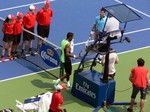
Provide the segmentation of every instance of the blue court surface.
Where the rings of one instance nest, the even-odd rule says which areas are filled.
[[[53,9],[54,15],[52,19],[51,30],[48,40],[53,43],[59,46],[62,39],[66,38],[66,34],[70,31],[74,33],[75,35],[75,43],[74,54],[79,54],[79,53],[83,48],[84,50],[86,40],[87,40],[92,27],[96,16],[99,15],[99,11],[102,7],[123,3],[125,4],[132,9],[139,15],[143,18],[141,19],[133,22],[129,22],[127,25],[125,32],[125,36],[130,37],[132,42],[130,43],[117,44],[113,45],[113,48],[119,53],[144,47],[149,46],[150,44],[150,6],[149,8],[150,1],[148,0],[115,0],[51,0],[51,8]],[[20,76],[22,76],[41,71],[41,69],[40,69],[28,62],[27,62],[23,59],[17,59],[13,61],[9,61],[4,63],[0,62],[0,79],[1,81]],[[6,18],[8,14],[12,14],[16,15],[17,11],[21,11],[24,15],[28,10],[29,5],[33,4],[37,6],[39,10],[43,5],[44,0],[9,0],[5,3],[4,0],[0,0],[0,17]],[[35,28],[35,34],[36,32],[36,26]],[[3,36],[2,38],[1,36],[1,42],[2,40]],[[81,60],[76,60],[79,61]]]

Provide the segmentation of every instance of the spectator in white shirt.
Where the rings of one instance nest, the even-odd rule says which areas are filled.
[[[119,60],[117,53],[111,48],[110,47],[109,61],[109,69],[108,76],[112,78],[113,80],[116,72],[115,65],[116,64],[118,64]],[[107,56],[103,55],[101,59],[101,64],[102,62],[103,69],[102,74],[104,72],[105,64],[105,57]]]

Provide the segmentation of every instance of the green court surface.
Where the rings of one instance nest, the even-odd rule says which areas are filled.
[[[0,82],[0,101],[1,101],[0,105],[0,109],[9,108],[16,110],[15,103],[16,105],[15,101],[16,99],[20,101],[21,103],[26,98],[40,94],[49,91],[54,91],[54,86],[53,88],[52,80],[55,78],[44,72],[39,73],[31,75],[14,79]],[[150,49],[149,47],[147,48],[141,49],[130,52],[122,53],[119,54],[119,59],[120,61],[118,65],[116,65],[117,72],[115,77],[116,83],[115,102],[129,102],[132,89],[131,90],[132,85],[128,79],[130,72],[131,68],[137,66],[136,60],[141,57],[145,59],[145,67],[147,67],[150,71]],[[63,106],[65,108],[70,112],[92,112],[95,108],[87,104],[76,98],[71,95],[70,90],[65,90],[64,94],[63,92],[64,100],[65,100]],[[106,112],[126,112],[127,106],[121,105],[123,106],[112,106],[108,107]],[[150,95],[147,95],[146,101],[145,103],[144,112],[149,112],[150,108]],[[139,107],[138,105],[134,107],[134,112],[139,112]],[[102,67],[98,63],[95,69],[99,70],[98,69]],[[140,101],[139,94],[136,99],[137,103],[138,102]],[[73,66],[74,71],[76,69],[78,65],[77,64]],[[73,74],[71,77],[71,83],[73,80]],[[103,110],[102,109],[97,112],[103,112]],[[55,70],[52,72],[55,73]]]

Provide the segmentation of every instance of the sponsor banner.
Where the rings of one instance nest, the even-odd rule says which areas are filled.
[[[52,67],[58,67],[60,64],[60,58],[58,54],[54,48],[50,46],[46,45],[42,45],[42,47],[40,49],[40,55],[44,62],[48,65]]]
[[[100,73],[96,71],[92,70],[93,71],[89,70],[88,71],[84,71],[79,73],[75,73],[74,76],[73,84],[72,89],[71,91],[72,95],[89,104],[95,107],[100,106],[102,106],[103,102],[105,101],[109,103],[110,104],[112,104],[114,102],[115,90],[115,81],[110,79],[108,83],[103,83],[100,79],[100,78],[103,74]]]

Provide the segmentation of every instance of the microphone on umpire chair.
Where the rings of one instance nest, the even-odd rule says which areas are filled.
[[[125,39],[129,44],[131,42],[130,38],[126,37],[122,40],[124,41]]]

